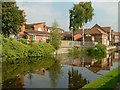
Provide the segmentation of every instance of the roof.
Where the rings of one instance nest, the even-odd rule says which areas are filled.
[[[85,34],[89,34],[87,33],[92,34],[106,34],[107,36],[107,34],[104,29],[97,24],[95,24],[89,31],[85,32]],[[96,30],[97,28],[97,32]]]
[[[83,33],[83,29],[80,29],[76,31],[75,30],[74,35],[78,34],[82,34]],[[84,31],[85,33],[91,29],[88,28],[86,29],[84,29]]]
[[[24,31],[29,34],[40,35],[49,35],[49,33],[44,31],[44,32],[32,30],[26,30],[28,31]]]
[[[64,32],[64,36],[67,37],[72,37],[72,33],[70,32]]]
[[[91,32],[90,30],[91,30],[96,27],[98,28],[96,29],[100,32],[97,32],[99,33],[93,32],[90,34],[105,34],[110,33],[111,29],[111,27],[102,27],[97,24],[96,24],[91,28],[84,29],[85,34],[86,33],[90,33]],[[83,29],[80,29],[76,31],[75,30],[74,35],[78,34],[82,34],[83,33]]]
[[[114,35],[119,36],[120,36],[120,32],[114,32]]]
[[[52,29],[53,27],[46,26],[47,29]],[[64,31],[62,28],[56,28],[59,30]]]
[[[110,33],[111,29],[111,27],[102,27],[105,32]]]
[[[38,23],[28,24],[27,25],[31,26],[41,24],[45,24],[47,22],[42,22]]]

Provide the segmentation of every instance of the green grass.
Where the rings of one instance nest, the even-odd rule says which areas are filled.
[[[102,90],[106,88],[108,88],[112,90],[117,84],[118,81],[120,81],[120,74],[119,70],[120,72],[120,67],[119,67],[115,69],[114,69],[108,73],[97,79],[88,84],[87,84],[81,89],[87,89],[87,88],[91,89],[89,88],[93,89],[93,88],[97,90]]]

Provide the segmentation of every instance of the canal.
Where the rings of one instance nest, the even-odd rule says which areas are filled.
[[[100,77],[113,69],[118,67],[119,65],[120,67],[120,51],[115,51],[117,52],[112,52],[107,54],[104,58],[100,58],[97,60],[96,58],[92,57],[83,57],[83,56],[75,58],[72,57],[67,54],[61,54],[54,58],[53,57],[45,58],[27,58],[8,63],[3,62],[2,65],[2,88],[23,88],[27,90],[29,89],[27,88],[74,88],[74,90],[78,90],[77,89],[82,87],[86,84]]]

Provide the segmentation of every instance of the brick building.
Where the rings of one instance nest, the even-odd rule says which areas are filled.
[[[102,27],[97,24],[95,24],[92,28],[84,29],[84,38],[86,42],[100,42],[105,45],[107,46],[112,45],[112,44],[114,41],[113,37],[114,37],[113,31],[111,27]],[[82,41],[83,39],[82,40],[83,29],[79,29],[78,31],[74,32],[74,40]]]

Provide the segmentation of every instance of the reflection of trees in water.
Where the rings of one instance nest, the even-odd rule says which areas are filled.
[[[68,86],[70,90],[72,90],[74,87],[74,90],[76,90],[82,87],[86,84],[88,83],[88,81],[82,77],[82,75],[77,71],[79,70],[74,70],[73,67],[71,71],[70,69],[68,73],[69,81],[69,86]]]
[[[32,73],[34,73],[35,70],[43,68],[50,68],[50,66],[52,66],[55,62],[54,58],[26,58],[28,59],[19,60],[17,62],[17,59],[15,64],[7,63],[9,62],[5,63],[5,62],[1,65],[3,65],[2,72],[2,87],[6,87],[7,88],[8,86],[12,88],[14,88],[11,86],[17,87],[15,88],[19,88],[18,84],[17,81],[18,83],[18,78],[16,76],[20,75],[21,73],[26,74],[26,72],[28,75],[28,79],[31,80],[33,78]],[[29,70],[29,73],[27,73],[28,72]],[[24,62],[25,60],[25,64]],[[19,61],[21,62],[18,62]]]
[[[19,90],[18,88],[20,88],[20,90],[26,90],[23,88],[22,89],[23,85],[22,82],[19,81],[17,75],[16,77],[9,79],[8,79],[2,83],[2,87],[3,89],[1,90],[7,90],[8,87],[8,90],[12,90],[13,89],[14,90]],[[11,89],[10,89],[10,88],[11,88]]]
[[[51,81],[52,87],[56,87],[58,78],[60,77],[61,70],[61,66],[59,62],[60,61],[56,61],[50,68],[49,70],[49,74]]]

